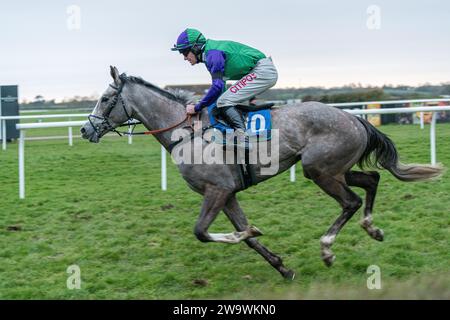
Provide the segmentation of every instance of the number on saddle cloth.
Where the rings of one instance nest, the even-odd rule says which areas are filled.
[[[268,105],[269,108],[253,111],[243,112],[244,117],[246,120],[246,126],[248,135],[252,138],[256,138],[259,141],[265,141],[271,139],[271,116],[270,109],[271,105]],[[218,130],[222,133],[224,138],[227,133],[232,135],[233,129],[228,125],[219,119],[219,121],[215,116],[217,113],[215,109],[217,105],[214,103],[208,107],[208,113],[211,126]],[[217,143],[221,143],[220,141],[216,141]],[[225,140],[222,142],[225,143]]]

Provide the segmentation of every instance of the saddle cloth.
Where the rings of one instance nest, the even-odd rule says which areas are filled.
[[[251,140],[260,141],[267,141],[271,139],[271,115],[270,108],[246,112],[241,110],[245,120],[247,130],[246,130]],[[216,130],[218,130],[223,138],[223,141],[219,141],[222,139],[215,139],[214,142],[222,144],[226,144],[225,137],[226,134],[233,134],[234,130],[227,124],[219,119],[215,117],[216,112],[214,112],[216,107],[216,103],[214,103],[208,107],[208,113],[211,126]]]

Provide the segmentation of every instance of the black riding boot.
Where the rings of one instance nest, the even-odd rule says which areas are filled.
[[[225,121],[235,130],[235,135],[237,139],[237,147],[243,147],[248,150],[252,149],[249,140],[249,138],[246,132],[246,127],[244,119],[240,112],[233,105],[229,107],[225,107],[219,108],[220,114]]]

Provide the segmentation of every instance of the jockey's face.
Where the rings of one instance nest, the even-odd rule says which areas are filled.
[[[185,57],[184,55],[184,60],[185,60],[189,61],[191,65],[194,65],[198,63],[196,62],[198,62],[196,57],[190,50],[189,52]]]

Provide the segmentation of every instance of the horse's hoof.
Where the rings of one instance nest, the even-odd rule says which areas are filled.
[[[287,280],[293,281],[294,280],[296,275],[294,271],[292,270],[288,270],[284,272],[283,272],[282,276]]]
[[[373,238],[374,239],[378,241],[383,241],[384,239],[384,233],[382,229],[376,229],[372,236]]]
[[[263,234],[258,228],[254,226],[250,226],[248,232],[249,230],[250,237],[253,237],[262,236]]]
[[[323,261],[327,267],[331,267],[335,259],[335,255],[333,254],[326,254],[328,255],[323,255],[322,258]]]

